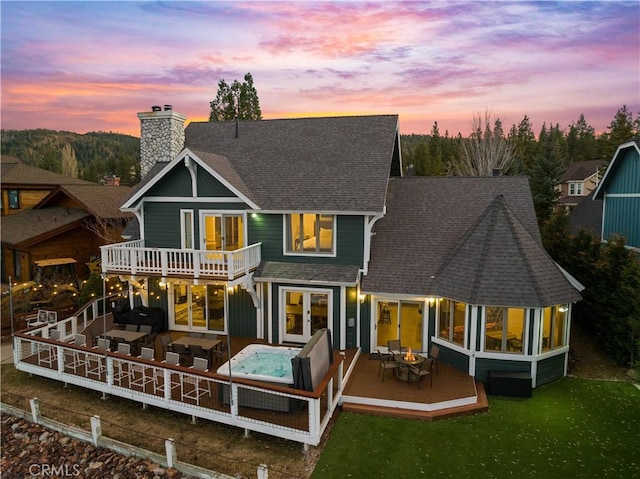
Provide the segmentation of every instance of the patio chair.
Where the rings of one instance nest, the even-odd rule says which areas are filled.
[[[38,365],[46,365],[51,367],[57,359],[57,347],[51,344],[37,343],[37,353]],[[50,339],[60,340],[60,332],[57,330],[49,330]],[[56,335],[53,333],[57,333],[57,338]]]
[[[136,332],[138,331],[138,325],[134,324],[126,324],[125,327],[125,331]]]
[[[402,345],[399,339],[396,339],[392,340],[388,340],[388,351],[391,353],[395,353],[406,352],[408,348],[400,346]]]
[[[421,384],[424,377],[429,376],[430,382],[430,387],[434,386],[433,385],[432,380],[432,376],[431,372],[433,365],[433,360],[428,358],[418,365],[410,365],[410,372],[414,374],[418,377],[418,383],[421,390]]]
[[[198,339],[203,337],[203,333],[197,332],[189,332],[188,335],[189,337]]]
[[[93,348],[101,351],[110,351],[110,342],[108,339],[104,338],[98,338],[97,341],[97,345]]]
[[[184,365],[188,366],[191,365],[191,355],[189,347],[185,345],[181,344],[174,344],[170,347],[172,348],[171,352],[178,354],[180,357],[180,362]]]
[[[102,375],[106,370],[106,361],[104,356],[100,356],[88,355],[87,376],[95,376],[100,380]],[[110,343],[106,338],[97,338],[97,344],[92,348],[97,352],[105,352],[109,351],[109,347]]]
[[[160,341],[161,339],[162,350],[163,354],[167,352],[168,351],[168,347],[172,340],[172,338],[170,334],[165,334],[163,335],[162,335]]]
[[[382,370],[382,380],[384,383],[385,374],[387,369],[396,369],[398,366],[398,362],[394,361],[393,354],[386,352],[382,351],[378,349],[377,353],[379,357],[379,369],[378,373],[379,377]]]
[[[183,378],[182,395],[182,401],[186,398],[195,400],[198,406],[201,397],[207,395],[211,396],[210,387],[210,382],[196,376],[185,375]],[[194,358],[194,364],[188,369],[208,372],[208,360],[201,358]],[[192,388],[188,390],[184,387],[186,383],[192,386]],[[201,387],[202,381],[206,382],[206,387]]]
[[[436,374],[439,374],[438,367],[438,358],[440,349],[438,345],[434,344],[432,344],[429,355],[429,359],[432,359],[436,369]]]
[[[207,360],[211,359],[208,357],[210,356],[209,351],[204,350],[201,345],[191,345],[190,348],[191,355],[192,359],[192,363],[196,358],[202,358]]]
[[[83,352],[76,349],[71,350],[73,351],[67,351],[65,356],[70,359],[65,359],[65,367],[73,370],[74,374],[77,373],[77,370],[88,365],[87,354]],[[86,335],[82,334],[76,334],[74,338],[74,345],[79,346],[86,347]]]
[[[113,362],[114,368],[114,377],[113,375],[114,382],[117,382],[121,386],[124,379],[129,380],[130,376],[130,372],[128,363],[118,358],[114,358]],[[117,348],[117,352],[121,355],[130,356],[131,350],[131,346],[127,343],[119,343]]]
[[[215,359],[216,365],[218,362],[222,362],[228,359],[227,350],[227,345],[225,341],[221,341],[214,349],[212,353],[213,353],[213,358]]]
[[[144,392],[146,385],[155,381],[155,368],[149,366],[141,363],[130,363],[130,386],[140,386]],[[154,350],[150,348],[142,347],[139,358],[154,361]]]
[[[155,368],[153,378],[154,394],[160,393],[164,396],[165,388],[165,377],[164,375],[165,369]],[[176,366],[180,366],[180,357],[177,353],[167,352],[165,359],[162,363]],[[171,391],[181,386],[180,382],[174,381],[173,378],[177,373],[169,370],[170,386]]]

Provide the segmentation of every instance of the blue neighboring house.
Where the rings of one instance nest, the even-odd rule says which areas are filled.
[[[614,235],[624,236],[627,246],[636,250],[640,250],[640,139],[635,139],[619,146],[616,151],[607,168],[602,180],[596,189],[593,198],[597,200],[602,200],[602,221],[601,240],[605,242]]]
[[[329,329],[336,349],[360,347],[366,353],[386,346],[389,339],[400,339],[403,346],[423,352],[438,344],[442,360],[484,381],[489,370],[507,370],[530,373],[534,387],[567,374],[572,302],[580,300],[577,283],[550,258],[541,245],[528,179],[519,177],[457,178],[404,177],[397,115],[383,115],[226,122],[193,122],[184,127],[185,117],[167,105],[137,114],[141,122],[141,167],[143,179],[121,209],[135,215],[138,227],[126,242],[102,247],[102,272],[129,281],[131,301],[164,310],[169,330],[200,331],[264,339],[273,344],[305,343],[319,328]]]

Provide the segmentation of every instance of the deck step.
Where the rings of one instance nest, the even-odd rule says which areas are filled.
[[[478,382],[476,384],[478,400],[475,404],[449,408],[433,411],[420,411],[389,407],[343,402],[342,407],[342,411],[382,416],[411,419],[416,419],[428,421],[452,418],[488,412],[489,408],[487,396],[483,384]]]

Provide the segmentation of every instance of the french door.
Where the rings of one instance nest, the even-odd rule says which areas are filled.
[[[232,251],[241,248],[245,246],[244,226],[243,215],[216,214],[204,213],[201,218],[201,249],[223,251]]]
[[[328,291],[313,289],[289,289],[283,288],[281,291],[281,303],[283,306],[283,313],[280,317],[284,318],[283,331],[283,341],[303,343],[307,342],[314,333],[323,328],[328,328],[331,323],[332,301],[332,292]]]
[[[204,285],[182,284],[176,283],[171,286],[170,294],[171,322],[171,329],[190,331],[206,331],[225,332],[225,285],[212,284]]]

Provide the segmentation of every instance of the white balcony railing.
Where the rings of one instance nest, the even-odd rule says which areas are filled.
[[[169,277],[173,275],[188,276],[195,278],[207,277],[224,278],[231,280],[242,275],[247,274],[258,266],[261,260],[261,242],[246,247],[231,251],[197,250],[144,247],[144,240],[135,240],[101,247],[102,272],[108,273],[147,274]]]

